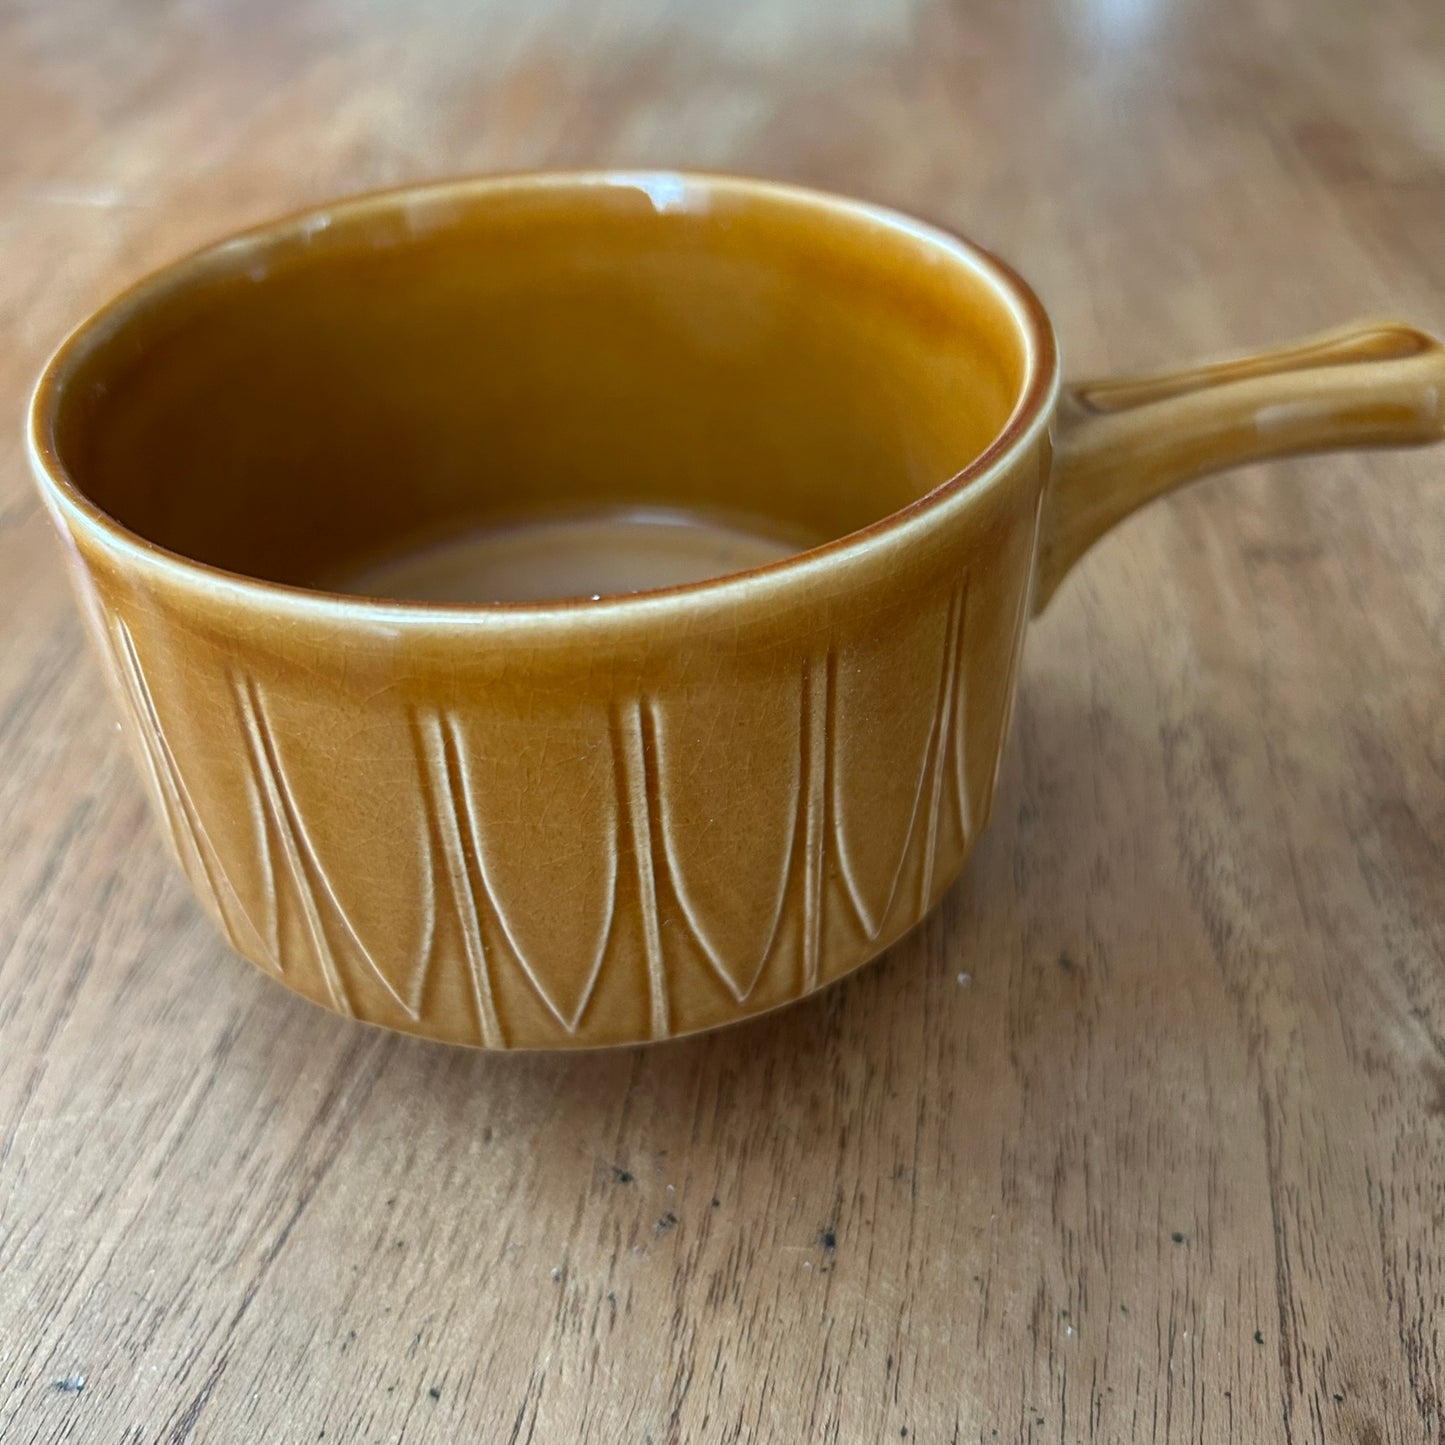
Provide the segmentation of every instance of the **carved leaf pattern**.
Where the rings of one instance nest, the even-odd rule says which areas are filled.
[[[605,711],[545,720],[511,719],[486,722],[453,713],[437,716],[449,757],[450,785],[432,792],[439,805],[450,805],[457,828],[476,864],[473,886],[493,918],[507,951],[564,1030],[575,1032],[595,986],[611,935],[618,885],[618,800],[611,731]],[[525,746],[540,726],[548,740],[544,749]]]
[[[943,709],[952,700],[946,684],[953,602],[945,615],[926,609],[840,652],[834,669],[833,712],[829,732],[835,741],[830,796],[839,868],[850,899],[867,938],[878,938],[891,911],[920,812],[928,802],[929,765]],[[896,685],[899,675],[930,679],[929,686],[902,690]]]
[[[791,683],[760,675],[766,698],[737,683],[594,708],[565,707],[539,727],[533,714],[502,717],[439,705],[347,716],[347,747],[414,773],[409,816],[396,816],[397,784],[375,814],[304,742],[316,699],[267,691],[256,678],[230,672],[229,771],[205,796],[251,818],[251,834],[225,829],[234,858],[216,851],[169,741],[133,636],[118,617],[101,627],[105,658],[130,713],[157,808],[184,866],[237,950],[273,969],[310,970],[337,1011],[372,1018],[389,1010],[422,1027],[430,971],[449,968],[465,985],[475,1041],[494,1048],[509,1045],[497,970],[515,968],[566,1036],[580,1033],[604,967],[644,969],[652,1036],[669,1033],[677,968],[663,924],[683,930],[735,1000],[744,1003],[770,968],[791,970],[794,994],[816,986],[828,899],[845,899],[861,949],[881,936],[901,910],[914,917],[933,900],[944,855],[953,865],[971,840],[967,775],[967,581],[942,600],[863,642],[810,654]],[[361,829],[374,849],[367,873],[331,866],[330,857]],[[615,945],[620,912],[629,912],[642,948]],[[897,689],[900,675],[932,679],[921,689]],[[439,946],[439,909],[446,910],[449,945]],[[908,862],[919,892],[899,889]]]
[[[356,994],[376,983],[410,1021],[417,1021],[432,955],[436,920],[436,885],[429,834],[420,813],[411,827],[370,828],[366,871],[328,866],[329,852],[348,843],[365,802],[333,786],[327,759],[315,755],[300,719],[286,726],[291,700],[264,699],[256,680],[235,674],[232,681],[267,835],[278,840],[274,892],[299,904],[310,945],[337,1005],[352,1013]],[[362,717],[353,719],[356,747],[388,753],[395,747],[393,719]],[[416,902],[412,917],[397,914],[378,878]],[[419,769],[408,796],[418,802],[427,795]]]
[[[123,620],[116,618],[107,632],[110,662],[127,702],[134,734],[139,740],[146,770],[175,853],[234,947],[243,952],[257,951],[274,972],[283,972],[275,936],[273,912],[264,935],[245,906],[204,825],[158,715],[154,695],[137,654],[132,634]]]
[[[162,726],[151,687],[139,659],[132,632],[122,616],[109,612],[101,601],[94,579],[74,545],[66,547],[65,558],[86,626],[126,722],[126,729],[150,792],[153,809],[184,872],[233,947],[275,973],[283,972],[274,932],[262,933],[241,898],[251,892],[235,880],[245,876],[245,859],[234,860],[241,865],[239,873],[232,872],[231,859],[222,859],[208,834],[177,761],[166,728]],[[261,839],[255,852],[264,852],[265,842]]]
[[[798,829],[799,794],[805,762],[804,731],[805,683],[767,679],[697,690],[650,706],[651,738],[658,779],[658,828],[673,895],[701,952],[738,1002],[746,1000],[772,950],[787,896]],[[767,779],[762,791],[739,784],[752,776]]]

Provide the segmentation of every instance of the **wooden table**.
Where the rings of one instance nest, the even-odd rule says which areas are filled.
[[[1434,0],[976,0],[714,0],[210,3],[10,3],[0,24],[0,950],[0,1439],[18,1441],[711,1441],[1440,1440],[1445,1427],[1445,453],[1309,460],[1202,485],[1142,514],[1090,557],[1033,635],[993,827],[942,910],[882,962],[802,1007],[714,1037],[591,1057],[487,1057],[390,1037],[319,1013],[225,953],[164,856],[75,617],[16,433],[27,385],[63,329],[118,285],[197,242],[312,198],[440,173],[579,162],[737,167],[859,192],[950,221],[1014,258],[1053,306],[1074,371],[1158,364],[1386,311],[1445,324],[1445,9]]]

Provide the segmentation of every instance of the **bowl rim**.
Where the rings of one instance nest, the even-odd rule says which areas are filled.
[[[26,438],[30,464],[43,498],[59,523],[70,523],[105,548],[150,572],[182,580],[199,592],[276,612],[386,625],[467,626],[562,618],[574,623],[694,603],[739,601],[757,586],[802,582],[877,547],[901,542],[945,510],[989,487],[1050,423],[1060,384],[1059,354],[1051,322],[1038,296],[1012,266],[959,232],[891,207],[813,187],[733,173],[664,169],[586,169],[501,172],[382,188],[304,207],[206,244],[144,275],[79,322],[58,346],[38,376],[28,408]],[[661,214],[694,188],[801,205],[872,223],[933,246],[987,284],[1012,317],[1022,342],[1025,368],[1015,404],[1000,431],[974,459],[918,498],[867,525],[774,561],[705,579],[629,593],[520,602],[445,602],[371,597],[262,579],[197,560],[145,538],[120,522],[88,497],[63,463],[54,435],[60,403],[76,369],[91,351],[157,302],[290,239],[306,237],[340,219],[349,220],[523,188],[586,188],[596,185],[642,190]]]

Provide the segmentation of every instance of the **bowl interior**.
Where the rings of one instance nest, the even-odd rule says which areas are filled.
[[[482,601],[634,590],[747,567],[857,530],[916,500],[972,462],[1003,429],[1023,390],[1027,365],[1019,324],[999,284],[960,242],[879,210],[783,188],[670,176],[497,180],[370,198],[297,218],[203,252],[142,285],[81,332],[55,372],[51,443],[70,482],[125,528],[176,553],[253,578],[344,591]]]

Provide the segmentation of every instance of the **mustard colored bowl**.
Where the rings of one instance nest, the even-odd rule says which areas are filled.
[[[1441,438],[1445,350],[1402,324],[1364,325],[1269,354],[1161,376],[1061,387],[1055,339],[1042,305],[1011,269],[968,241],[890,210],[779,184],[692,175],[599,173],[467,180],[364,197],[282,220],[179,261],[103,308],[65,342],[40,379],[30,420],[33,465],[163,829],[200,901],[235,950],[314,1003],[392,1029],[494,1049],[628,1044],[709,1029],[797,1000],[875,957],[924,916],[954,881],[988,818],[1027,624],[1088,545],[1132,509],[1176,483],[1237,462],[1318,448],[1407,444]],[[504,550],[542,589],[532,600],[437,600],[401,582],[418,556],[447,571],[472,546]]]

